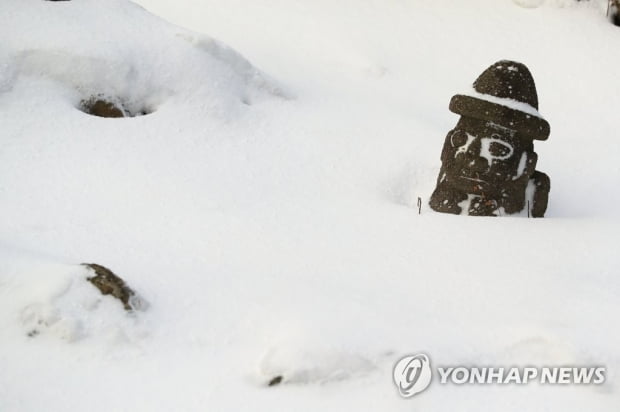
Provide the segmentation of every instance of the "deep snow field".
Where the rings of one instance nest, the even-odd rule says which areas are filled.
[[[620,30],[605,19],[606,1],[414,0],[139,0],[74,0],[67,2],[0,0],[0,412],[21,411],[592,411],[615,412],[620,409],[620,254],[620,148],[618,113],[620,106]],[[468,89],[482,70],[501,58],[525,62],[536,80],[541,114],[552,124],[550,140],[535,143],[539,169],[551,177],[550,201],[545,219],[464,217],[435,213],[426,205],[437,176],[444,137],[459,118],[447,109],[451,96]],[[435,365],[604,365],[608,371],[605,385],[455,386],[434,384],[413,399],[401,399],[392,381],[392,366],[402,355],[426,352]],[[103,297],[86,279],[84,261],[107,265],[141,295],[149,307],[129,315],[113,297]],[[81,101],[98,94],[117,98],[149,115],[120,119],[98,118],[77,109]],[[266,386],[276,375],[284,378],[281,385]],[[417,198],[424,200],[418,215]]]

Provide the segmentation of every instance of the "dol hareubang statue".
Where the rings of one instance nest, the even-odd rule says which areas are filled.
[[[523,211],[529,205],[532,217],[543,217],[546,209],[550,183],[548,176],[536,170],[537,156],[533,147],[533,140],[546,140],[550,132],[549,124],[538,114],[538,100],[533,78],[527,67],[521,63],[510,61],[500,61],[485,70],[473,84],[473,90],[467,95],[454,95],[448,108],[461,116],[455,128],[447,134],[441,155],[442,165],[435,189],[428,204],[437,212],[483,216],[509,215]]]

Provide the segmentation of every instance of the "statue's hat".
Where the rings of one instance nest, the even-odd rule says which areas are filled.
[[[449,108],[452,112],[465,116],[488,121],[519,132],[522,137],[539,140],[546,140],[550,133],[550,125],[538,112],[538,100],[534,80],[528,68],[523,64],[512,61],[503,60],[494,64],[484,71],[476,80],[473,85],[473,92],[466,94],[459,94],[452,97]]]

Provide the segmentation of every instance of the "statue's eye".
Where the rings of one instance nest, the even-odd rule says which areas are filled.
[[[490,138],[485,138],[481,139],[481,146],[480,155],[486,158],[490,164],[494,161],[500,161],[505,160],[509,158],[513,155],[514,151],[514,147],[509,143],[503,140],[496,138],[492,137]]]
[[[499,141],[494,141],[489,143],[489,153],[493,156],[497,158],[505,158],[512,154],[513,149],[509,145]]]
[[[468,137],[466,133],[462,131],[458,130],[454,130],[456,131],[453,131],[450,139],[451,141],[452,146],[456,148],[464,146],[467,142],[468,141]]]

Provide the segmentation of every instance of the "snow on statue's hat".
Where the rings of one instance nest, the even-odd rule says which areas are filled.
[[[467,94],[460,94],[452,97],[449,108],[453,112],[468,117],[489,121],[519,132],[523,137],[538,140],[546,140],[550,133],[550,127],[548,123],[538,112],[538,99],[535,85],[532,75],[526,66],[517,62],[504,60],[494,64],[484,71],[474,82],[472,92]]]

